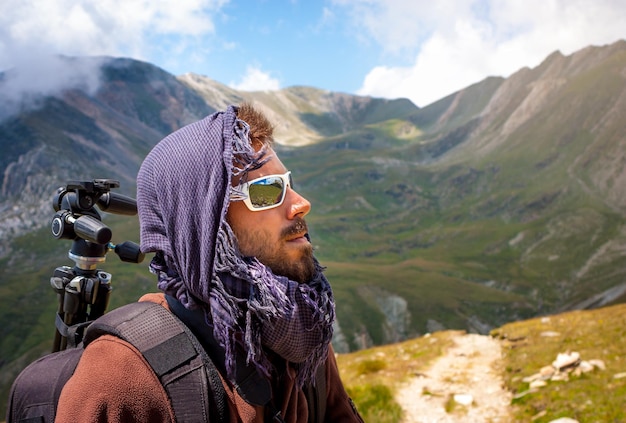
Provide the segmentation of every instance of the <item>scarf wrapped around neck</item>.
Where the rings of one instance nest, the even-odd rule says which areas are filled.
[[[315,260],[316,272],[310,283],[302,284],[276,274],[253,257],[243,257],[239,251],[234,233],[226,221],[232,178],[262,166],[267,159],[265,150],[255,151],[248,140],[249,126],[236,117],[237,106],[230,106],[226,111],[218,112],[174,132],[157,144],[144,160],[137,177],[137,203],[140,222],[140,242],[143,253],[156,252],[150,267],[158,276],[158,289],[179,300],[187,309],[203,309],[207,324],[212,325],[215,338],[225,350],[226,375],[232,382],[235,372],[235,348],[244,347],[248,364],[252,363],[262,374],[269,376],[273,367],[266,350],[267,348],[295,365],[300,385],[314,380],[315,369],[326,359],[333,332],[334,302],[330,286],[323,274],[321,266]]]

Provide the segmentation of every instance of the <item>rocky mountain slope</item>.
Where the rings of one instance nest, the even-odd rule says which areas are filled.
[[[167,133],[228,104],[248,100],[265,109],[275,123],[281,157],[293,171],[299,189],[315,205],[309,219],[313,241],[335,289],[338,305],[337,350],[345,351],[396,341],[446,327],[484,333],[506,322],[567,309],[599,306],[622,300],[626,291],[624,261],[626,238],[624,185],[626,153],[626,41],[606,46],[590,47],[566,57],[556,51],[535,69],[522,69],[508,78],[488,78],[421,109],[404,99],[386,100],[331,92],[309,87],[291,87],[274,92],[239,92],[201,75],[172,76],[152,65],[127,59],[107,59],[101,71],[99,88],[92,93],[74,87],[40,100],[38,108],[18,110],[0,123],[0,266],[4,275],[0,286],[20,302],[29,303],[38,282],[32,273],[22,274],[50,258],[53,248],[36,253],[25,247],[43,243],[44,232],[34,232],[47,225],[52,213],[50,203],[54,189],[67,181],[105,177],[121,180],[121,192],[133,195],[136,170],[147,151]],[[128,273],[124,293],[151,288],[149,276]],[[8,302],[2,303],[0,320],[15,314]],[[31,315],[19,330],[43,324]],[[9,83],[15,69],[1,76],[0,85]],[[4,329],[6,337],[19,328],[13,325]]]
[[[51,193],[68,180],[89,180],[100,177],[109,177],[120,180],[127,193],[132,193],[138,165],[149,150],[160,138],[184,124],[199,119],[214,110],[195,93],[187,89],[172,76],[160,69],[148,64],[125,59],[108,60],[101,71],[102,85],[93,96],[79,89],[68,89],[59,96],[41,98],[39,108],[12,115],[0,123],[0,235],[3,240],[0,253],[7,254],[11,238],[49,221]],[[10,73],[1,83],[11,84]]]

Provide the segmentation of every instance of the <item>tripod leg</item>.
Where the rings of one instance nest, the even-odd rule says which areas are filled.
[[[63,319],[64,299],[65,287],[69,280],[68,278],[61,277],[57,276],[53,276],[50,280],[51,285],[53,289],[57,294],[58,301],[59,305],[58,306],[57,315]],[[53,343],[52,352],[60,351],[61,345],[61,340],[62,336],[58,329],[56,329]],[[66,268],[57,268],[55,274],[60,271],[64,271]]]
[[[111,274],[102,271],[98,271],[97,275],[99,280],[99,286],[96,297],[94,300],[90,310],[89,319],[94,320],[103,315],[108,307],[110,298],[111,289]]]

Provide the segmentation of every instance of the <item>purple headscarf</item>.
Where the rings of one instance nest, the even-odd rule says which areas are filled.
[[[326,358],[332,335],[332,323],[334,319],[334,302],[331,289],[316,260],[316,275],[309,283],[301,284],[275,274],[253,257],[241,257],[234,234],[225,219],[230,199],[232,177],[261,167],[267,160],[265,148],[258,152],[250,145],[248,124],[237,118],[237,107],[231,106],[225,111],[215,113],[199,121],[184,127],[164,138],[148,155],[142,165],[137,178],[137,201],[141,231],[141,248],[143,252],[157,252],[150,268],[159,276],[158,288],[176,298],[188,309],[203,309],[208,324],[212,324],[215,338],[226,349],[226,366],[229,378],[234,377],[236,344],[242,344],[247,353],[247,362],[252,363],[267,376],[273,367],[264,350],[268,348],[296,365],[300,385],[313,380],[315,370]]]

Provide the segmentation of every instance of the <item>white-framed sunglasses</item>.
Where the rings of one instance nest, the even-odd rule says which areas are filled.
[[[283,174],[275,174],[263,176],[241,184],[234,190],[230,197],[231,201],[243,201],[250,211],[262,211],[280,206],[284,201],[288,187],[293,187],[293,183],[290,170]]]

